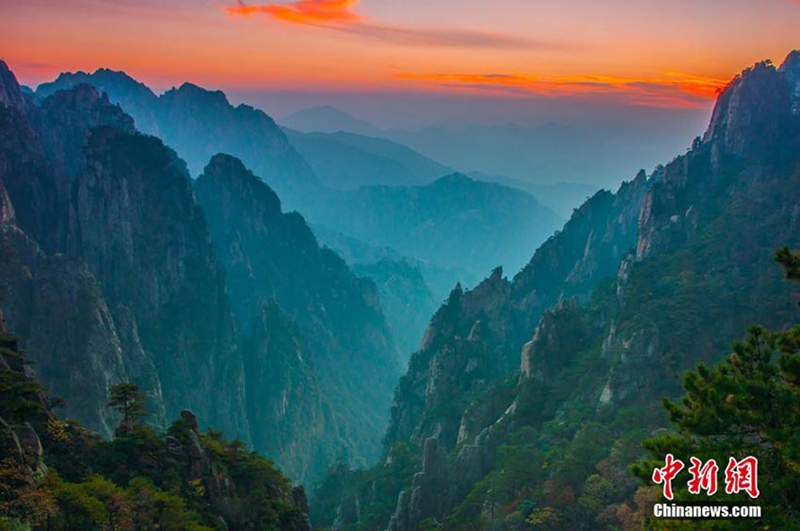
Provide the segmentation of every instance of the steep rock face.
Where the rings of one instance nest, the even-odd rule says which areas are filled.
[[[6,219],[0,223],[0,247],[2,251],[0,255],[0,302],[5,319],[10,327],[23,337],[28,337],[32,296],[33,292],[33,276],[39,263],[45,256],[37,244],[18,227],[13,217],[7,217],[12,212],[9,208],[6,212]],[[9,200],[5,204],[12,208]],[[2,181],[0,181],[0,189],[2,189]]]
[[[101,126],[109,126],[130,133],[134,131],[133,119],[124,113],[120,107],[111,104],[106,94],[101,95],[93,86],[82,84],[71,89],[58,91],[42,101],[35,116],[36,126],[44,148],[50,160],[55,162],[69,177],[74,177],[84,166],[83,152],[89,130]]]
[[[800,241],[800,232],[794,221],[800,196],[795,183],[800,176],[797,155],[800,144],[800,118],[792,113],[790,66],[797,54],[793,51],[780,71],[762,62],[739,75],[720,96],[704,140],[666,166],[660,181],[651,188],[641,212],[636,256],[622,265],[618,279],[619,312],[604,344],[604,355],[618,357],[622,363],[611,373],[606,391],[606,399],[621,401],[676,390],[678,382],[672,373],[699,361],[712,362],[717,353],[752,321],[780,329],[792,320],[791,302],[778,297],[784,287],[779,269],[772,262],[773,249]],[[709,313],[716,317],[713,329],[703,326]],[[653,286],[655,271],[668,272]],[[673,387],[663,388],[664,382],[671,382]]]
[[[74,212],[70,246],[71,253],[85,261],[100,282],[112,313],[124,320],[129,315],[137,330],[128,334],[137,336],[159,374],[166,413],[173,417],[182,407],[192,407],[204,421],[224,429],[227,434],[247,440],[249,431],[244,414],[244,385],[241,360],[236,350],[233,325],[223,284],[223,274],[216,262],[202,211],[195,201],[189,178],[177,156],[156,139],[105,127],[93,130],[89,137],[86,152],[86,169],[76,179],[74,186]]]
[[[97,280],[79,258],[47,254],[66,247],[68,228],[69,176],[65,169],[81,167],[83,145],[90,128],[109,122],[130,131],[132,121],[89,86],[85,85],[46,99],[41,107],[29,104],[25,115],[6,108],[14,126],[7,130],[9,142],[4,144],[5,167],[14,186],[16,201],[22,208],[12,208],[10,196],[4,193],[0,230],[3,246],[0,274],[4,280],[1,295],[6,316],[36,363],[37,377],[67,399],[66,415],[83,420],[89,428],[105,435],[113,433],[114,422],[105,406],[108,386],[132,378],[142,383],[153,397],[151,415],[156,422],[163,421],[164,413],[157,374],[138,341],[135,328],[123,314],[115,321],[109,311]],[[22,211],[22,220],[13,214]]]
[[[399,494],[397,508],[388,526],[386,531],[412,531],[417,529],[423,518],[433,518],[438,522],[443,522],[446,512],[444,505],[445,501],[442,495],[449,488],[448,479],[448,465],[446,455],[435,438],[425,439],[421,471],[415,475],[412,487],[409,491],[403,491]]]
[[[14,209],[5,187],[4,183],[0,179],[0,223],[10,223],[15,217]]]
[[[526,323],[527,327],[531,328],[542,311],[556,303],[560,298],[577,296],[586,300],[601,279],[616,274],[621,262],[635,247],[637,241],[639,212],[648,190],[659,177],[658,171],[649,178],[641,170],[633,180],[622,184],[615,195],[605,190],[599,192],[576,210],[561,232],[551,238],[537,249],[529,263],[514,279],[512,287],[513,297],[525,311],[530,313],[534,320]]]
[[[509,327],[513,327],[514,319],[509,302],[510,286],[499,267],[491,276],[473,290],[464,292],[459,284],[452,292],[447,302],[434,316],[424,337],[420,350],[411,357],[407,373],[399,381],[392,408],[392,417],[385,440],[387,447],[396,442],[411,442],[420,447],[426,438],[437,437],[448,451],[454,447],[459,436],[461,413],[467,407],[474,392],[507,375],[518,365],[518,356],[507,346]]]
[[[0,297],[1,309],[11,328],[19,334],[31,359],[35,361],[34,370],[38,379],[50,386],[57,395],[68,399],[63,412],[69,418],[82,419],[88,428],[107,436],[113,433],[115,418],[105,406],[109,386],[128,379],[126,364],[122,361],[120,345],[114,323],[95,279],[83,263],[61,255],[48,258],[38,245],[17,226],[13,217],[13,210],[0,180],[0,202],[3,206],[0,221]]]
[[[237,159],[222,154],[213,158],[196,184],[197,198],[207,213],[212,239],[228,272],[229,292],[239,326],[244,332],[254,329],[253,317],[259,315],[259,307],[274,300],[295,324],[302,337],[296,346],[288,336],[283,353],[273,352],[277,357],[297,365],[296,357],[300,355],[315,372],[329,415],[322,415],[310,392],[309,403],[286,403],[286,408],[300,411],[299,417],[311,415],[330,424],[325,431],[337,434],[325,442],[318,438],[312,467],[300,473],[320,473],[323,462],[333,454],[333,448],[347,448],[355,462],[364,462],[377,456],[380,432],[384,423],[394,379],[399,371],[394,346],[380,310],[377,291],[371,282],[355,277],[340,258],[327,248],[320,248],[302,217],[295,213],[283,214],[277,195]],[[369,389],[362,386],[364,378],[371,382]],[[262,444],[270,445],[266,432]],[[287,396],[296,394],[288,387]]]
[[[55,395],[68,398],[63,414],[67,418],[82,419],[86,426],[106,436],[113,433],[118,419],[114,413],[103,405],[108,399],[108,390],[111,386],[129,379],[112,316],[104,301],[98,284],[85,265],[63,256],[58,256],[39,263],[33,280],[30,322],[26,345],[28,353],[36,362],[35,370],[37,378],[48,386]],[[71,366],[65,371],[64,362],[69,362]]]
[[[26,106],[26,102],[21,92],[19,83],[4,61],[0,60],[0,106],[5,107],[15,108],[23,111]]]
[[[309,353],[300,333],[282,309],[274,301],[266,301],[255,313],[248,334],[242,344],[247,392],[246,400],[248,419],[251,426],[253,446],[260,452],[274,460],[296,481],[306,481],[317,477],[326,465],[337,458],[336,451],[346,447],[348,452],[358,453],[351,442],[342,437],[325,396],[321,391],[314,369],[309,363]]]
[[[560,232],[542,244],[526,267],[509,282],[499,269],[473,290],[464,292],[458,286],[447,302],[431,319],[419,352],[412,357],[407,374],[402,378],[395,395],[392,416],[386,439],[387,443],[411,440],[419,443],[426,437],[436,435],[443,426],[450,426],[449,433],[442,441],[447,449],[454,443],[460,417],[459,409],[467,406],[472,392],[508,375],[519,366],[520,353],[542,313],[561,299],[574,297],[585,301],[602,279],[617,273],[623,260],[634,250],[637,240],[638,213],[648,189],[657,178],[648,179],[641,171],[633,181],[624,183],[615,194],[605,191],[599,192],[578,209]],[[438,384],[439,374],[446,375],[455,385],[446,387]],[[442,403],[455,404],[447,412],[432,406]]]
[[[800,114],[800,50],[795,50],[789,54],[779,70],[784,76],[789,83],[790,90],[792,94],[792,109],[795,114]]]
[[[56,177],[52,167],[47,160],[40,142],[27,117],[27,106],[14,76],[0,60],[0,78],[2,85],[0,104],[0,181],[3,181],[8,196],[15,205],[15,214],[19,225],[42,245],[49,249],[55,248],[59,212],[58,205]]]
[[[539,382],[551,382],[563,369],[565,364],[569,359],[569,354],[582,351],[589,346],[581,322],[582,316],[576,299],[568,299],[563,301],[544,313],[534,331],[533,338],[523,346],[520,366],[522,378],[535,380]]]
[[[791,122],[792,109],[791,105],[792,91],[784,76],[768,63],[758,63],[735,79],[719,97],[712,116],[710,125],[703,139],[707,142],[715,141],[717,146],[732,155],[741,156],[758,156],[764,153],[774,151],[774,144],[790,132],[787,129]]]

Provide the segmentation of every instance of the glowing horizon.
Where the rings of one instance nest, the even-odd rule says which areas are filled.
[[[462,2],[410,0],[401,6],[387,0],[302,0],[264,3],[229,0],[110,1],[104,0],[66,0],[55,5],[45,0],[30,0],[22,5],[0,5],[7,28],[0,40],[0,54],[23,83],[34,86],[53,79],[61,72],[105,68],[124,71],[158,91],[188,81],[213,89],[259,91],[330,91],[468,94],[496,98],[576,98],[597,103],[674,108],[704,108],[736,73],[757,61],[769,58],[779,63],[791,49],[800,47],[795,28],[800,26],[800,0],[728,0],[724,2],[677,0],[667,5],[657,0],[595,2],[588,0],[531,3],[523,0],[500,0],[488,5]]]

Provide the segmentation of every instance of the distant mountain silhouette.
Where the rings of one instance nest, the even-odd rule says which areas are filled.
[[[298,131],[308,133],[312,132],[333,133],[342,131],[370,136],[381,136],[382,130],[373,124],[361,119],[356,118],[340,109],[330,106],[319,106],[296,112],[279,120],[280,124]]]
[[[575,208],[577,208],[600,189],[598,186],[587,183],[577,182],[560,182],[549,184],[537,184],[499,175],[489,175],[479,172],[469,172],[469,176],[477,180],[493,182],[528,192],[549,208],[565,219],[569,218]]]
[[[386,139],[361,135],[348,132],[324,133],[301,133],[291,129],[283,128],[291,143],[310,164],[323,185],[338,189],[349,189],[370,185],[407,186],[428,184],[449,173],[453,170],[403,145]]]
[[[526,192],[497,184],[473,180],[462,174],[455,173],[443,177],[426,186],[406,187],[368,186],[347,193],[342,192],[333,200],[319,206],[315,214],[315,221],[377,247],[390,247],[407,256],[449,268],[462,268],[477,276],[502,265],[515,272],[527,261],[531,252],[561,225],[561,219]]]

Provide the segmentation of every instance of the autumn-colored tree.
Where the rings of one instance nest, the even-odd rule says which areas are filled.
[[[56,507],[50,491],[46,488],[40,478],[34,476],[30,468],[19,460],[10,457],[0,461],[0,521],[4,518],[12,518],[36,526],[44,523],[55,511]]]

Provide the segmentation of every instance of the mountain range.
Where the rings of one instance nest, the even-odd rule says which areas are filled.
[[[159,96],[126,74],[102,68],[93,73],[63,73],[53,82],[38,86],[34,99],[42,100],[83,84],[90,84],[129,114],[142,132],[159,137],[186,162],[191,177],[198,177],[211,157],[220,152],[235,156],[278,193],[285,208],[300,211],[311,224],[372,246],[394,248],[408,263],[421,262],[424,281],[436,293],[445,293],[459,281],[468,285],[499,264],[511,270],[521,267],[527,256],[559,226],[561,218],[524,191],[474,179],[444,179],[449,169],[401,145],[386,140],[344,133],[303,135],[280,129],[266,113],[245,105],[232,106],[223,92],[206,90],[188,82]],[[419,337],[423,329],[408,330],[402,320],[389,320],[394,337]],[[485,246],[492,252],[485,261],[465,260],[457,253]],[[393,298],[389,284],[383,284],[386,297]],[[419,313],[413,322],[422,322],[429,316]],[[461,209],[463,200],[469,203],[469,209]],[[398,230],[399,219],[403,220],[403,230]]]
[[[116,425],[106,405],[109,386],[126,381],[136,382],[149,398],[151,422],[158,427],[190,408],[203,426],[211,425],[269,455],[298,480],[312,479],[339,455],[364,465],[376,457],[399,364],[397,350],[380,308],[377,289],[371,281],[356,277],[336,254],[320,247],[300,214],[284,214],[276,194],[231,156],[214,156],[195,184],[184,161],[158,138],[136,132],[133,119],[93,87],[82,83],[37,100],[22,94],[12,74],[3,63],[2,152],[4,211],[0,301],[8,326],[17,333],[36,366],[36,376],[67,404],[61,413],[108,437]],[[354,378],[345,375],[356,366],[376,382],[368,391],[353,387]]]
[[[446,521],[446,529],[639,529],[647,513],[649,491],[626,472],[629,464],[646,456],[641,442],[652,433],[663,433],[666,421],[659,399],[680,394],[683,372],[699,363],[717,363],[752,322],[780,331],[797,322],[797,309],[773,255],[780,246],[800,246],[800,115],[797,110],[799,52],[794,51],[778,69],[769,62],[758,63],[735,78],[720,95],[706,133],[694,141],[690,150],[650,173],[641,172],[614,193],[600,191],[579,207],[561,230],[538,248],[526,266],[509,280],[499,268],[471,291],[457,287],[431,320],[424,339],[397,387],[382,461],[369,471],[332,470],[314,495],[314,522],[340,529],[375,529],[399,531],[434,527]],[[773,510],[791,513],[796,499]]]
[[[509,118],[482,122],[468,112],[462,112],[459,119],[413,127],[379,127],[332,106],[305,109],[277,120],[280,124],[293,130],[308,134],[319,133],[335,134],[343,132],[388,140],[407,147],[458,172],[481,174],[495,182],[515,181],[535,186],[568,183],[588,184],[596,189],[619,181],[619,176],[627,174],[632,167],[649,167],[670,154],[676,138],[692,134],[701,124],[677,111],[660,116],[653,127],[653,116],[643,120],[631,120],[622,127],[615,126],[613,118],[604,120],[600,125],[593,124],[591,117],[559,121],[554,118],[534,120],[530,117]],[[568,206],[566,216],[585,200],[585,195],[575,195]],[[541,196],[535,196],[553,209]]]
[[[591,195],[562,223],[556,214],[522,189],[453,172],[407,146],[373,136],[367,124],[349,121],[359,132],[282,130],[266,113],[188,83],[159,96],[122,72],[68,73],[32,92],[23,90],[5,63],[0,62],[0,369],[3,392],[0,457],[23,458],[25,482],[35,487],[53,459],[74,489],[55,479],[46,486],[77,504],[87,492],[129,489],[115,500],[182,495],[172,509],[190,503],[212,528],[309,530],[311,525],[338,530],[641,529],[654,494],[628,473],[628,465],[647,457],[642,442],[668,426],[660,399],[680,396],[686,369],[720,361],[753,322],[781,331],[797,322],[797,306],[773,257],[777,248],[800,246],[800,52],[794,51],[780,67],[764,61],[745,70],[720,93],[707,129],[686,152],[625,182],[614,191],[573,189]],[[487,141],[486,146],[528,138],[513,127],[468,132]],[[540,133],[567,153],[573,133],[550,124]],[[274,460],[291,479],[315,485],[310,508],[304,494],[252,450]],[[333,108],[292,117],[295,127],[308,127],[322,111],[331,122],[346,119]],[[431,129],[418,137],[465,149],[451,134]],[[773,508],[796,522],[795,498]],[[129,471],[144,470],[155,479],[143,486]],[[130,406],[146,417],[150,427],[130,420]],[[143,394],[119,401],[130,383]],[[727,361],[741,364],[740,346]]]

